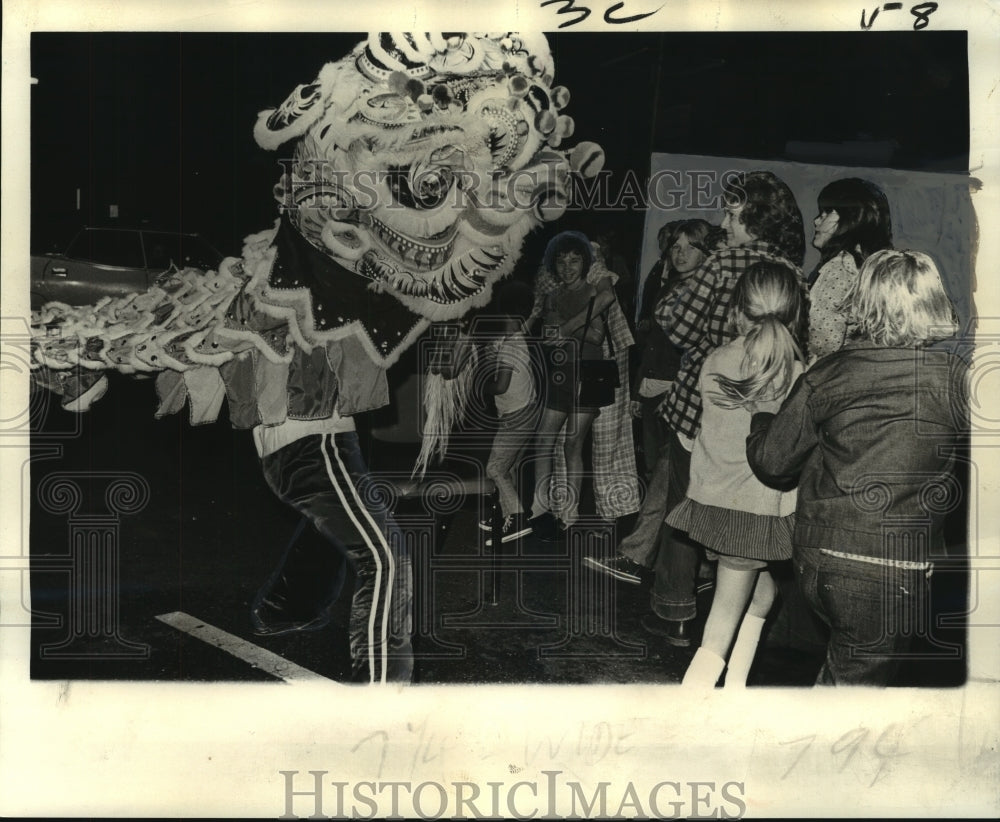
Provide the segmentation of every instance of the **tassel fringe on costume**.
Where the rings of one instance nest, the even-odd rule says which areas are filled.
[[[431,373],[425,374],[424,395],[423,399],[425,414],[421,446],[412,474],[413,478],[422,478],[431,462],[443,459],[447,451],[450,433],[454,425],[461,421],[464,416],[476,367],[477,355],[473,346],[469,363],[452,379],[447,379],[440,374]]]

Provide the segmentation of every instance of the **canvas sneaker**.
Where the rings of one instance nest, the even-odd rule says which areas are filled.
[[[609,575],[618,580],[632,584],[639,585],[641,580],[640,573],[643,567],[623,554],[616,554],[605,557],[584,557],[583,562],[592,569]]]
[[[505,516],[502,524],[501,535],[501,542],[506,543],[532,533],[532,527],[523,511],[515,514]],[[493,542],[492,537],[486,540],[486,546],[491,547]]]

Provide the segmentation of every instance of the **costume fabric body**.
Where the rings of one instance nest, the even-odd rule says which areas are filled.
[[[274,228],[248,237],[240,259],[225,259],[217,272],[167,272],[150,291],[79,308],[51,302],[33,316],[32,379],[62,395],[64,408],[83,412],[107,390],[105,370],[157,374],[158,416],[188,408],[193,425],[215,421],[225,399],[234,426],[252,428],[267,481],[278,497],[301,512],[353,564],[357,577],[350,623],[353,678],[375,682],[409,678],[412,662],[409,646],[410,569],[385,509],[366,497],[366,474],[351,416],[389,403],[386,369],[435,321],[456,320],[489,301],[493,285],[511,271],[526,233],[566,210],[573,173],[597,174],[604,160],[599,146],[585,142],[568,151],[557,148],[573,132],[573,120],[561,112],[570,98],[566,88],[552,85],[553,65],[544,35],[374,34],[339,61],[327,64],[312,83],[298,86],[279,108],[261,112],[253,134],[262,148],[292,152],[273,191],[282,215]],[[434,437],[425,437],[425,445],[433,453]]]
[[[810,358],[819,358],[838,351],[843,346],[847,333],[848,322],[846,313],[839,308],[858,278],[859,272],[853,256],[846,251],[842,251],[822,265],[809,291],[810,305],[809,309],[808,346]]]
[[[701,427],[692,449],[687,497],[667,518],[667,524],[687,532],[689,536],[719,554],[766,561],[789,559],[792,553],[791,532],[797,492],[776,490],[761,483],[749,467],[746,457],[746,439],[750,431],[751,415],[744,407],[725,408],[712,401],[711,394],[719,390],[715,374],[734,380],[743,378],[744,337],[740,337],[710,353],[704,362],[699,382],[703,410]],[[777,411],[784,396],[756,403],[760,411]],[[802,372],[801,363],[795,363],[793,379]]]
[[[498,414],[503,417],[516,413],[535,401],[535,394],[530,355],[524,333],[519,331],[504,336],[494,344],[494,351],[498,369],[507,368],[511,373],[510,381],[506,391],[494,396]]]
[[[818,683],[888,684],[913,637],[923,631],[932,559],[944,551],[943,525],[946,513],[960,504],[960,492],[952,476],[955,446],[962,431],[967,429],[969,408],[965,364],[949,352],[916,348],[880,348],[851,341],[840,351],[817,362],[798,382],[777,415],[755,415],[746,453],[754,472],[767,483],[784,487],[799,479],[793,556],[805,599],[831,627],[831,639]]]

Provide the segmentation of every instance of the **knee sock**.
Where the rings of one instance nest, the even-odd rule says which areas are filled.
[[[748,613],[744,617],[731,653],[729,657],[725,683],[725,687],[740,688],[745,687],[748,674],[754,659],[765,619]]]
[[[699,647],[696,652],[682,680],[682,685],[700,688],[714,688],[726,664],[723,659],[711,651],[703,647]]]

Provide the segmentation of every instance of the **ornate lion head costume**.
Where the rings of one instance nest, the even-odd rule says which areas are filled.
[[[553,63],[544,35],[494,34],[382,34],[373,34],[344,59],[326,65],[312,83],[298,86],[278,109],[261,112],[254,137],[263,148],[290,152],[274,195],[298,232],[313,246],[344,267],[364,277],[428,321],[453,320],[488,301],[492,285],[510,271],[525,235],[540,223],[560,217],[570,201],[571,171],[589,175],[599,172],[604,159],[600,147],[588,142],[568,151],[564,142],[573,134],[573,121],[564,111],[570,99],[566,87],[553,86]]]

